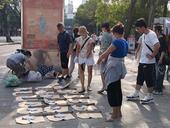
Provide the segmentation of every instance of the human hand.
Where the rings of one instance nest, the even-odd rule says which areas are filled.
[[[158,63],[159,65],[162,64],[162,59],[159,59]]]
[[[146,57],[150,60],[154,59],[153,58],[153,56],[149,54],[146,54]]]
[[[68,59],[69,57],[72,53],[71,51],[70,51],[68,51],[67,56]]]

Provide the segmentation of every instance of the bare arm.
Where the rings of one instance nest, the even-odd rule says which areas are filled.
[[[30,69],[34,69],[34,67],[31,62],[30,60],[26,60],[25,63],[26,65],[27,63]]]
[[[100,56],[97,62],[98,65],[103,59],[109,58],[108,57],[110,53],[111,54],[115,49],[116,51],[116,47],[114,45],[110,45],[108,49],[101,55]]]
[[[71,42],[69,45],[69,49],[67,55],[68,58],[72,53],[73,49],[72,45],[73,46]]]
[[[76,55],[78,58],[80,51],[80,46],[77,42],[76,46],[77,44],[76,51]]]
[[[159,51],[160,45],[161,44],[157,43],[154,45],[153,52],[151,55],[152,58],[154,58],[157,54]]]
[[[91,55],[93,48],[93,43],[89,43],[91,44],[88,44],[87,54],[87,58]]]
[[[158,64],[162,64],[163,58],[165,54],[164,50],[162,53],[161,51],[161,55],[159,59]]]
[[[137,58],[137,55],[140,50],[141,46],[141,44],[138,44],[137,48],[135,52],[135,58]]]
[[[148,54],[146,55],[149,60],[150,58],[150,60],[154,58],[157,54],[159,52],[160,44],[158,43],[157,42],[154,46],[152,54]]]

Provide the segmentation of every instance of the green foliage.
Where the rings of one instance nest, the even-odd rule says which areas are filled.
[[[75,21],[74,21],[76,25],[80,26],[81,25],[85,25],[90,32],[95,32],[96,30],[96,21],[95,12],[97,8],[97,3],[100,1],[98,0],[90,0],[88,1],[84,4],[79,7],[76,14],[75,19]]]
[[[136,4],[133,6],[132,7],[133,10],[131,19],[129,20],[127,16],[128,16],[131,5],[132,0],[110,0],[112,2],[109,2],[109,0],[89,0],[86,4],[80,6],[77,11],[75,19],[75,23],[79,25],[83,25],[93,27],[93,29],[95,25],[98,26],[103,22],[105,21],[109,21],[111,25],[113,25],[119,21],[123,22],[124,24],[128,24],[133,25],[137,18],[143,17],[148,21],[150,9],[151,6],[153,6],[154,0],[137,0]],[[166,9],[166,7],[168,0],[159,0],[158,5],[154,6],[155,12],[154,10],[153,17],[160,17],[164,15],[165,15]],[[169,10],[167,13],[167,16],[170,16]],[[130,28],[128,28],[130,32],[132,25]],[[93,24],[93,26],[90,26],[90,24]],[[130,22],[132,23],[127,23]]]
[[[13,1],[9,0],[0,0],[0,9],[3,9],[6,4],[9,4]]]
[[[6,34],[12,32],[12,33],[16,33],[19,28],[20,30],[21,26],[21,15],[20,4],[20,0],[0,0],[0,22],[1,20],[0,25],[0,29],[2,33],[1,34],[6,36]]]
[[[118,21],[122,21],[122,23],[125,19],[125,16],[128,8],[129,0],[112,0],[112,3],[107,3],[102,1],[104,0],[102,0],[98,3],[98,7],[96,11],[97,23],[99,26],[102,22],[107,21],[108,21],[112,24],[114,24],[118,22]]]

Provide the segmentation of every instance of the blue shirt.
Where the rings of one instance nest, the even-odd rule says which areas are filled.
[[[67,53],[68,52],[70,43],[74,42],[72,40],[71,34],[70,36],[66,31],[63,32],[58,34],[58,41],[60,53]]]
[[[13,61],[17,64],[21,64],[19,63],[23,64],[26,60],[26,56],[24,54],[20,53],[16,53],[11,55],[10,55],[8,59],[9,59]]]
[[[111,54],[112,57],[122,58],[126,56],[128,52],[128,45],[127,41],[126,41],[122,39],[117,39],[113,41],[112,44],[112,45],[116,47],[116,51],[115,49]]]

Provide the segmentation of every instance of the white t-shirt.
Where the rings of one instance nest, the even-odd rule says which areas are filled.
[[[155,32],[151,30],[150,29],[148,34],[143,34],[142,37],[142,48],[140,60],[140,63],[145,64],[152,64],[156,63],[156,62],[155,58],[151,59],[151,60],[146,57],[147,54],[150,54],[151,56],[152,53],[150,49],[146,46],[146,44],[153,50],[155,44],[158,43],[159,43],[159,41]]]
[[[77,42],[80,46],[80,48],[81,48],[84,43],[87,39],[88,37],[89,39],[88,40],[82,49],[80,49],[80,50],[79,57],[83,58],[87,58],[88,45],[91,43],[94,43],[93,39],[91,37],[90,39],[88,35],[85,39],[81,38],[83,37],[81,36],[77,38]],[[92,51],[91,54],[90,56],[92,56]]]

